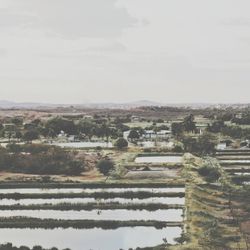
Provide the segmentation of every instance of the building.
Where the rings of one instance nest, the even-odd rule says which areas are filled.
[[[93,120],[93,116],[89,115],[85,115],[83,118],[83,119],[88,120]]]
[[[138,116],[132,116],[131,118],[131,122],[140,122],[141,120],[142,119]]]

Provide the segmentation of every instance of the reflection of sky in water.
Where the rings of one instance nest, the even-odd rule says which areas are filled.
[[[85,192],[89,193],[98,192],[116,192],[114,193],[121,192],[136,192],[140,191],[155,192],[185,192],[185,188],[183,187],[184,188],[172,187],[174,188],[168,187],[170,188],[92,188],[94,189],[87,188],[83,189],[79,188],[67,188],[69,189],[64,188],[58,189],[59,188],[51,189],[45,189],[33,188],[27,189],[29,188],[11,189],[0,189],[0,193],[80,193]]]
[[[83,229],[79,230],[75,229],[56,229],[52,230],[36,229],[0,229],[0,234],[1,236],[0,243],[11,242],[16,246],[25,245],[31,247],[35,245],[41,245],[46,248],[56,247],[60,249],[67,248],[71,248],[71,250],[114,250],[141,247],[152,247],[163,243],[163,238],[167,238],[169,243],[174,243],[174,238],[179,237],[181,233],[181,228],[175,227],[171,227],[158,230],[151,227],[140,227],[130,228],[127,227],[114,230],[92,229]]]
[[[250,163],[250,160],[248,159],[244,160],[242,159],[240,160],[220,160],[221,163]]]
[[[250,175],[250,172],[236,172],[232,174],[239,175]]]
[[[98,147],[111,148],[113,146],[111,142],[107,143],[108,142],[73,142],[71,143],[56,143],[52,144],[60,147],[80,148],[93,147]]]
[[[152,211],[140,210],[134,210],[116,209],[114,210],[99,210],[83,211],[85,210],[77,211],[67,211],[45,210],[9,210],[1,211],[1,217],[18,216],[23,216],[40,218],[45,219],[45,218],[56,219],[77,220],[75,219],[109,220],[118,220],[122,221],[133,220],[145,220],[168,221],[181,221],[184,219],[182,218],[183,210],[181,209],[169,209]]]
[[[118,202],[123,204],[130,203],[134,203],[138,204],[139,203],[152,203],[173,204],[177,204],[184,205],[185,202],[185,198],[173,197],[151,197],[153,198],[140,199],[136,198],[132,199],[118,198],[106,199],[84,198],[72,198],[50,199],[22,199],[18,200],[10,199],[0,199],[0,205],[10,205],[19,204],[23,205],[38,204],[45,204],[45,203],[49,204],[70,203],[90,203],[99,202],[103,203]]]
[[[182,156],[147,156],[145,157],[137,157],[135,160],[136,163],[181,163],[182,161]]]

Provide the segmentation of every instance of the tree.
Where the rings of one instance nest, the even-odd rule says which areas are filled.
[[[190,132],[195,132],[196,130],[196,126],[194,121],[194,117],[191,113],[190,115],[184,118],[183,125],[185,131]]]
[[[218,133],[222,131],[222,130],[225,126],[224,121],[220,120],[213,122],[211,126],[210,124],[207,129],[207,131],[215,133]]]
[[[97,165],[97,170],[98,168],[99,172],[106,176],[108,176],[110,172],[114,169],[114,163],[110,160],[103,160],[99,161]]]
[[[34,140],[39,138],[39,134],[37,130],[28,130],[28,131],[24,133],[23,138],[24,140],[28,142],[32,142]]]
[[[182,134],[184,130],[183,125],[182,123],[172,123],[171,126],[171,130],[173,135],[178,137]]]
[[[201,135],[197,138],[195,138],[191,136],[187,136],[182,139],[182,143],[183,143],[185,151],[196,154],[201,155],[209,155],[214,153],[215,151],[215,147],[217,143],[217,139],[216,138],[213,134],[210,133],[206,133]]]
[[[85,135],[89,138],[90,141],[91,139],[95,132],[96,133],[100,133],[101,136],[101,132],[99,131],[97,126],[96,125],[96,124],[89,120],[84,119],[79,122],[78,127],[79,132]]]
[[[198,150],[197,140],[196,138],[189,136],[185,136],[182,140],[182,142],[184,146],[185,151],[188,152],[193,153],[197,153],[199,149]]]
[[[17,130],[15,136],[16,138],[20,140],[23,136],[20,130]]]
[[[73,121],[72,120],[64,119],[60,117],[56,117],[47,121],[47,122],[45,125],[46,132],[47,131],[53,130],[54,132],[54,133],[58,134],[62,131],[63,131],[68,134],[73,135],[77,134],[77,127]],[[35,126],[34,123],[33,126]]]
[[[214,154],[215,152],[215,148],[217,143],[217,139],[213,134],[209,133],[205,133],[201,135],[200,135],[198,139],[198,150],[201,155]]]
[[[130,141],[134,141],[140,138],[140,136],[138,132],[136,131],[138,130],[132,129],[129,134],[128,137],[130,139],[132,140]]]
[[[16,125],[14,124],[8,124],[8,125],[4,127],[3,132],[4,130],[4,136],[8,138],[10,143],[11,138],[13,138],[16,132]]]
[[[128,147],[128,141],[123,138],[118,138],[116,142],[115,143],[115,147],[117,147],[119,149],[123,149]]]
[[[11,122],[17,126],[19,126],[23,125],[23,119],[18,117],[15,117],[11,119]]]

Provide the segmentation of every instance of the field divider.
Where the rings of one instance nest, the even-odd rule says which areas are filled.
[[[117,183],[107,182],[85,183],[43,183],[35,182],[37,183],[30,182],[32,183],[0,183],[0,189],[4,189],[23,188],[40,188],[44,189],[49,188],[69,188],[67,189],[76,188],[94,188],[92,189],[99,188],[164,188],[185,187],[185,183],[181,184],[176,183],[156,182],[151,183],[153,182],[147,183],[149,182],[129,183],[131,182],[125,183]]]
[[[10,217],[8,218],[0,217],[0,228],[34,228],[32,229],[39,228],[49,229],[60,228],[66,228],[87,229],[97,227],[97,228],[108,229],[116,229],[120,227],[154,227],[160,229],[167,227],[182,227],[184,226],[183,222],[168,221],[140,220],[117,221],[111,220],[67,220],[47,219],[43,219],[27,217]]]
[[[111,198],[129,198],[127,199],[137,198],[141,199],[155,197],[180,197],[180,198],[185,196],[185,192],[152,192],[142,191],[134,192],[131,191],[127,192],[96,192],[90,193],[86,192],[78,193],[1,193],[0,195],[0,199],[13,199],[17,200],[22,199],[48,199],[52,198],[54,199],[67,198],[102,198],[106,199]]]
[[[184,209],[184,205],[176,204],[172,204],[150,203],[135,204],[131,203],[126,204],[116,203],[74,203],[76,204],[70,203],[60,203],[58,204],[38,204],[22,205],[18,204],[12,205],[0,205],[0,210],[53,210],[68,211],[72,210],[77,211],[85,210],[89,211],[98,209],[99,210],[113,210],[117,209],[136,210],[142,210],[153,211],[167,209]]]

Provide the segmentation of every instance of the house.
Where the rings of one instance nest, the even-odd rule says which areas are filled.
[[[156,138],[156,134],[155,131],[151,130],[145,130],[144,136],[142,136],[146,139],[155,139]]]
[[[198,134],[203,134],[207,129],[209,125],[209,123],[196,123],[196,127]]]
[[[132,116],[131,118],[131,122],[140,122],[141,120],[142,119],[138,116]]]
[[[233,144],[233,141],[229,139],[224,139],[226,140],[221,140],[216,147],[217,150],[224,150],[228,147],[231,146],[232,142]]]
[[[63,131],[61,131],[58,135],[58,141],[61,142],[67,142],[68,138],[67,134]]]
[[[217,144],[216,149],[219,150],[225,150],[227,146],[228,145],[224,142],[221,142]]]
[[[235,113],[235,118],[240,119],[244,118],[243,117],[243,114],[241,113],[237,113],[236,115]]]
[[[161,138],[166,139],[170,137],[171,135],[171,131],[169,130],[160,130],[160,131],[156,133],[158,138]]]
[[[93,120],[93,116],[89,115],[86,115],[82,118],[85,120]]]
[[[16,126],[14,123],[4,123],[3,125],[4,129],[9,130],[14,130]]]
[[[157,132],[156,132],[153,130],[145,130],[145,133],[143,137],[146,139],[168,139],[171,135],[171,133],[172,135],[171,130],[161,130]]]
[[[129,131],[124,131],[123,134],[123,138],[127,140],[128,140],[128,136],[129,136],[131,130],[127,130]]]

